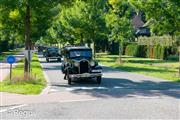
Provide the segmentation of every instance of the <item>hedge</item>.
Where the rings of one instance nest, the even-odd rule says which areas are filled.
[[[146,46],[143,46],[132,44],[131,45],[127,45],[125,49],[125,55],[131,56],[142,57],[146,57],[146,53],[147,49]]]
[[[125,55],[131,56],[135,56],[136,54],[137,49],[137,45],[136,45],[130,44],[132,45],[127,45],[125,51]]]
[[[167,57],[166,53],[167,49],[166,47],[160,46],[159,45],[155,46],[148,46],[142,45],[130,44],[126,46],[125,51],[125,55],[137,57],[145,57],[159,59],[166,59]]]
[[[165,59],[166,57],[166,53],[165,55],[166,48],[164,46],[160,46],[159,45],[155,46],[147,46],[146,56],[149,58],[161,59]]]

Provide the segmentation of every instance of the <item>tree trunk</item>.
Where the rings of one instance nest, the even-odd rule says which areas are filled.
[[[27,0],[26,7],[26,11],[25,15],[26,13],[25,18],[25,50],[30,50],[30,7],[28,2]],[[27,58],[25,58],[24,67],[24,76],[25,80],[27,80],[29,75],[30,70],[27,68],[29,68],[29,64]]]
[[[119,64],[122,64],[122,52],[121,47],[122,47],[120,42],[119,44]]]
[[[84,43],[83,38],[83,34],[81,32],[80,37],[81,37],[80,40],[80,45],[82,45],[83,47]]]
[[[93,54],[94,60],[96,57],[96,53],[95,46],[95,42],[93,42]]]

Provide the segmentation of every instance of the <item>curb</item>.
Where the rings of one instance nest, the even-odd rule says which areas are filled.
[[[43,73],[47,83],[47,85],[42,91],[39,95],[44,95],[49,93],[51,87],[49,78],[48,77],[44,71],[44,69],[43,72]],[[42,69],[44,68],[43,67],[41,63],[40,64]],[[39,62],[40,62],[39,56],[38,54],[38,58]]]

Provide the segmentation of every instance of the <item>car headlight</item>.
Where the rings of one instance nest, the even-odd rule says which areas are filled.
[[[77,68],[79,66],[79,62],[75,62],[74,64]]]
[[[93,61],[91,61],[90,64],[91,66],[95,66],[95,62]]]

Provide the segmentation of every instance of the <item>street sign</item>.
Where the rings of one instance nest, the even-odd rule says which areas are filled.
[[[16,62],[16,58],[13,56],[8,56],[6,60],[7,60],[7,61],[10,65],[10,80],[11,82],[12,74],[12,64]]]
[[[13,56],[8,56],[7,59],[6,59],[9,64],[12,64],[16,62],[16,58]]]
[[[32,60],[33,50],[26,50],[25,49],[24,54],[28,61],[31,61]]]

